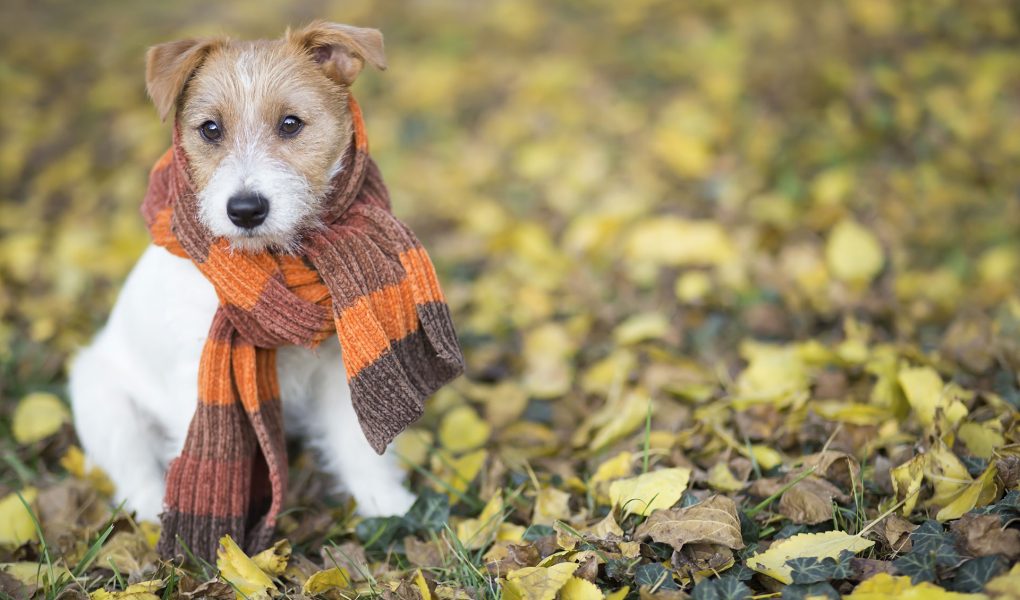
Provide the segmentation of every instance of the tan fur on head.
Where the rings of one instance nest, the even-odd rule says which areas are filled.
[[[350,144],[353,130],[348,104],[349,87],[366,61],[380,68],[386,67],[381,34],[376,30],[319,22],[277,40],[229,41],[225,39],[187,40],[154,46],[147,55],[147,87],[161,117],[165,118],[176,106],[181,138],[200,203],[200,217],[213,234],[227,237],[238,250],[258,250],[269,246],[292,250],[300,245],[300,233],[316,225],[322,202]],[[258,194],[268,202],[268,216],[258,226],[240,227],[228,216],[227,203],[238,194]],[[297,134],[288,134],[280,127],[285,119],[293,117],[303,123]],[[208,122],[215,123],[220,137],[212,141],[203,133]]]

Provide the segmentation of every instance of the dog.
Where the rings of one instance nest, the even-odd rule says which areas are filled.
[[[331,180],[341,169],[352,135],[352,117],[344,98],[366,63],[383,70],[386,66],[382,34],[378,30],[318,21],[276,40],[234,41],[225,38],[181,40],[151,47],[146,56],[146,89],[162,120],[176,110],[183,146],[188,155],[202,223],[213,234],[228,240],[234,252],[293,252],[301,248],[302,234],[314,228]],[[218,301],[213,287],[191,262],[155,245],[148,247],[128,277],[104,328],[76,357],[70,370],[69,390],[77,433],[89,462],[103,468],[116,487],[116,499],[143,520],[157,521],[163,509],[166,471],[171,460],[181,452],[196,405],[200,357]],[[279,348],[277,368],[288,436],[301,436],[318,452],[322,469],[330,475],[337,488],[352,495],[361,516],[403,515],[415,499],[403,485],[404,473],[390,451],[378,456],[366,440],[356,418],[337,340],[334,336],[314,350],[297,347]]]

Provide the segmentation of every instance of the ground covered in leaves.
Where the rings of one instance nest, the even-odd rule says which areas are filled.
[[[713,2],[709,1],[285,2],[69,3],[5,3],[0,56],[0,140],[0,587],[5,597],[74,598],[324,597],[585,599],[802,597],[1017,598],[1020,587],[1020,294],[1020,168],[1020,13],[1007,1]],[[415,226],[438,265],[465,350],[469,373],[433,398],[425,419],[397,443],[420,501],[402,518],[359,520],[346,498],[330,494],[310,455],[295,447],[288,507],[275,548],[250,560],[226,539],[217,565],[161,563],[151,549],[158,528],[115,509],[103,474],[87,469],[69,426],[64,387],[65,361],[101,324],[128,269],[148,241],[138,211],[148,169],[170,138],[143,95],[142,50],[154,42],[225,31],[241,36],[272,36],[314,16],[378,27],[386,32],[390,71],[365,75],[357,85],[373,149],[391,188],[397,212]]]

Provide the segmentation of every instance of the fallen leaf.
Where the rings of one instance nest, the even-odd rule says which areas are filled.
[[[237,599],[241,600],[248,596],[256,594],[265,594],[271,590],[276,591],[276,586],[267,574],[261,570],[259,566],[241,550],[230,536],[223,536],[220,540],[220,548],[217,554],[217,566],[223,579],[235,587],[237,594]]]
[[[613,507],[621,509],[625,515],[636,514],[647,516],[656,510],[672,507],[681,497],[687,486],[691,472],[688,468],[669,468],[650,472],[630,478],[617,480],[610,485],[609,492],[610,500]]]
[[[559,596],[560,600],[603,600],[603,594],[596,585],[589,581],[576,577],[571,577],[559,591]]]
[[[259,553],[252,557],[253,562],[263,571],[269,575],[276,576],[283,574],[287,567],[288,562],[291,556],[292,550],[290,543],[285,538],[278,541],[271,547]]]
[[[491,426],[485,421],[480,418],[472,407],[466,405],[462,405],[449,410],[441,421],[438,434],[440,442],[447,450],[456,453],[472,450],[481,446],[488,440],[491,432]]]
[[[510,573],[501,583],[504,597],[510,600],[554,600],[556,595],[566,584],[571,578],[578,565],[572,562],[566,562],[547,567],[526,567]]]
[[[0,546],[7,548],[14,548],[27,542],[37,540],[38,536],[33,514],[25,506],[25,502],[31,507],[36,501],[38,494],[37,488],[28,487],[21,490],[20,495],[16,492],[7,495],[0,502]]]
[[[634,531],[634,536],[639,539],[650,538],[657,542],[668,544],[679,551],[688,543],[704,543],[719,544],[734,549],[741,549],[744,545],[741,536],[739,519],[737,515],[736,506],[732,499],[724,496],[713,496],[698,504],[682,508],[665,510],[656,510]]]
[[[352,581],[348,573],[345,569],[338,567],[332,567],[317,572],[311,575],[305,582],[302,587],[302,593],[309,596],[321,594],[333,590],[342,590],[350,587]]]
[[[905,367],[899,371],[898,379],[908,402],[922,424],[929,427],[934,424],[937,410],[942,409],[950,423],[955,424],[967,415],[967,408],[959,401],[945,393],[943,382],[937,371],[929,367]]]
[[[458,524],[456,528],[457,538],[464,547],[470,549],[479,549],[488,546],[496,536],[502,521],[503,511],[503,500],[501,491],[489,500],[477,518],[466,519]]]
[[[959,541],[959,546],[972,556],[983,556],[1002,555],[1013,561],[1020,559],[1020,531],[1010,528],[1004,528],[999,516],[992,514],[977,515],[973,514],[965,514],[958,520],[951,523],[950,528]]]
[[[981,600],[988,597],[981,594],[970,594],[951,592],[927,582],[912,585],[910,577],[902,576],[895,576],[885,573],[881,573],[860,583],[851,594],[844,596],[844,600]]]
[[[536,496],[532,520],[533,524],[547,525],[551,525],[558,520],[567,520],[570,516],[569,502],[570,498],[570,494],[550,487],[541,489]]]
[[[827,266],[836,278],[859,287],[867,286],[882,269],[885,261],[881,245],[870,231],[855,221],[847,219],[834,226],[829,235],[825,253]]]
[[[784,492],[779,502],[778,508],[780,513],[795,523],[812,525],[829,521],[833,518],[833,504],[835,500],[845,502],[849,499],[834,485],[823,479],[809,475]]]
[[[29,444],[46,438],[54,434],[66,423],[70,422],[71,418],[70,412],[65,404],[54,394],[42,392],[36,392],[25,395],[20,401],[14,411],[11,428],[15,440],[20,444]]]
[[[792,583],[792,569],[786,562],[792,559],[813,557],[820,560],[826,558],[837,559],[842,551],[847,550],[857,553],[873,546],[875,542],[839,531],[830,531],[822,533],[800,534],[773,543],[766,551],[754,554],[746,560],[746,564],[749,568],[774,578],[783,583],[788,584]]]

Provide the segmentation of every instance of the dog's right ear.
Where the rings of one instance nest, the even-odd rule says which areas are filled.
[[[146,84],[147,92],[156,107],[161,120],[165,120],[175,106],[189,78],[200,65],[210,51],[224,44],[225,39],[189,39],[159,44],[148,49],[146,56]]]

